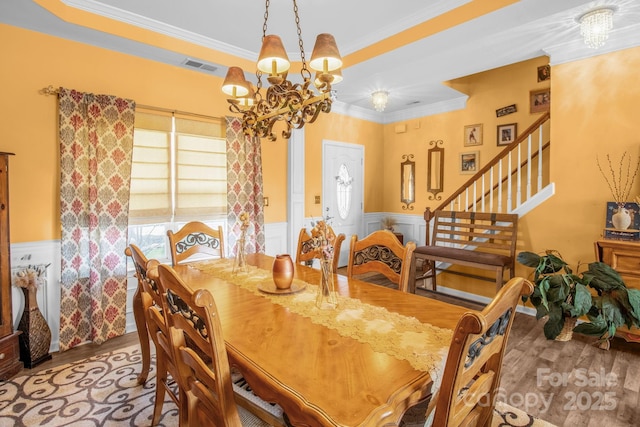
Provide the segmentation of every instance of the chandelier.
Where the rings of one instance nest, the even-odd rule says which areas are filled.
[[[578,20],[580,24],[580,32],[584,39],[585,44],[591,48],[597,48],[603,46],[609,35],[609,33],[613,26],[613,16],[614,10],[611,8],[602,8],[587,13],[581,16]]]
[[[372,93],[371,97],[372,103],[376,111],[381,112],[385,110],[388,99],[389,92],[383,90],[379,90]]]
[[[342,60],[333,35],[324,33],[318,35],[308,66],[316,72],[314,79],[307,65],[303,44],[296,0],[292,0],[302,65],[300,73],[304,82],[293,84],[287,77],[290,63],[280,37],[276,35],[267,35],[268,12],[270,1],[266,0],[261,51],[258,58],[256,75],[257,79],[256,89],[245,79],[243,69],[234,66],[229,68],[221,90],[228,96],[229,109],[232,113],[241,114],[243,131],[248,136],[266,137],[275,142],[276,136],[273,132],[273,127],[278,120],[286,123],[286,129],[282,131],[282,137],[289,139],[292,128],[300,129],[307,123],[313,123],[321,112],[330,113],[333,97],[331,85],[342,80],[341,70]],[[267,75],[266,80],[271,85],[263,92],[262,81],[263,73]]]

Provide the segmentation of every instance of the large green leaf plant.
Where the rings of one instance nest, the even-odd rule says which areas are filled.
[[[517,260],[523,265],[534,268],[534,293],[529,297],[536,310],[536,318],[549,317],[543,328],[547,339],[554,339],[560,334],[567,318],[577,318],[586,315],[588,321],[580,323],[573,328],[574,332],[597,337],[600,347],[609,349],[610,340],[621,325],[640,327],[640,290],[627,288],[619,274],[607,264],[600,262],[589,263],[586,271],[576,274],[556,250],[548,250],[542,255],[526,251],[518,253]],[[528,297],[523,297],[525,303]]]

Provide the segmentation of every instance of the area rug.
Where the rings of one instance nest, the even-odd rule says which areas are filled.
[[[145,385],[138,385],[136,380],[141,368],[141,354],[138,346],[134,345],[122,349],[94,356],[78,362],[40,371],[33,374],[20,376],[0,384],[0,426],[31,427],[35,426],[52,427],[94,427],[150,426],[155,388],[155,364],[152,360],[152,370]],[[516,408],[499,402],[494,413],[492,427],[553,427],[552,425],[537,419]],[[178,423],[178,411],[174,403],[167,397],[165,401],[159,427],[176,427]],[[426,404],[416,406],[407,412],[400,425],[408,427],[423,427]],[[239,408],[244,427],[265,427],[263,423],[247,423],[251,419],[243,409]]]
[[[34,426],[53,427],[97,427],[150,426],[153,411],[155,391],[155,360],[151,364],[152,369],[144,385],[137,385],[137,376],[141,369],[141,355],[138,344],[118,350],[98,355],[78,362],[40,371],[36,373],[19,377],[0,383],[0,426],[30,427]],[[173,401],[166,397],[158,427],[178,427],[178,410]],[[247,414],[244,408],[238,408],[244,426],[255,427],[265,427],[269,425]]]

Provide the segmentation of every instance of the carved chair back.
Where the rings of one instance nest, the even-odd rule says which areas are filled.
[[[398,286],[399,290],[407,292],[409,288],[409,275],[411,267],[412,255],[416,247],[415,242],[408,242],[404,247],[390,230],[377,230],[359,241],[357,234],[351,237],[347,277],[372,272],[381,273]]]
[[[490,425],[494,407],[496,394],[500,381],[501,368],[508,337],[513,321],[517,305],[523,295],[530,295],[533,291],[533,285],[525,278],[517,277],[510,280],[498,293],[491,303],[480,312],[466,312],[459,321],[454,333],[445,366],[441,385],[436,395],[430,403],[427,415],[435,408],[432,426],[457,426],[462,425],[481,426]]]
[[[199,221],[193,221],[186,224],[175,232],[169,230],[167,233],[169,239],[172,262],[174,266],[192,257],[197,254],[201,254],[221,258],[225,258],[224,243],[224,237],[223,230],[220,225],[216,230]]]

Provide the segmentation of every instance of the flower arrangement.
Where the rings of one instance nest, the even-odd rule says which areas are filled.
[[[50,264],[45,265],[41,264],[39,265],[30,265],[16,273],[13,282],[14,285],[21,288],[26,288],[32,291],[36,291],[45,281],[45,278],[43,276],[47,269]]]
[[[322,220],[312,223],[311,238],[311,245],[320,260],[321,274],[321,280],[316,299],[316,306],[320,308],[330,307],[331,308],[337,306],[337,298],[335,290],[332,270],[333,266],[334,246],[336,238],[335,234],[327,223],[332,218],[327,214]]]
[[[383,228],[389,230],[393,232],[394,228],[397,223],[396,219],[390,216],[386,216],[381,219],[381,224]]]
[[[598,158],[596,158],[596,163],[610,190],[615,202],[618,206],[622,206],[628,201],[629,195],[635,179],[640,168],[640,155],[635,163],[635,167],[632,174],[632,160],[630,155],[628,158],[626,150],[622,155],[619,164],[619,169],[617,173],[614,170],[610,156],[607,153],[606,157],[608,165],[608,171],[610,176],[607,175],[600,164]],[[626,168],[626,173],[623,181],[623,172]]]

